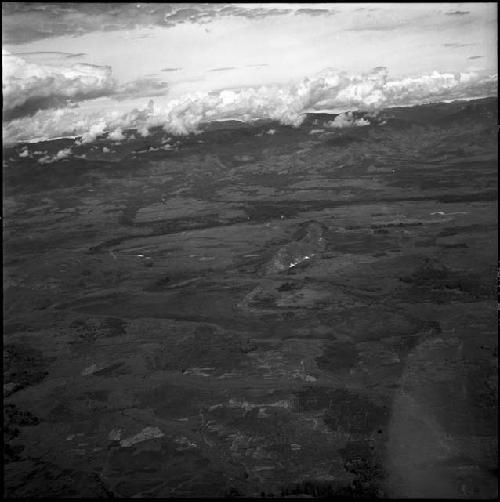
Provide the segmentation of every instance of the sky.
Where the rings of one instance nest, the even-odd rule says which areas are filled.
[[[497,3],[295,3],[263,4],[59,3],[3,2],[2,49],[4,116],[4,138],[16,139],[115,129],[142,122],[145,133],[149,125],[162,125],[178,134],[190,132],[203,120],[273,118],[292,125],[299,123],[304,112],[325,109],[340,111],[496,94],[497,54]]]

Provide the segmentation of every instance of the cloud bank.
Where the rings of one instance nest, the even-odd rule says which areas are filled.
[[[316,75],[291,84],[195,93],[157,104],[151,101],[144,109],[134,108],[126,112],[98,110],[94,107],[86,111],[82,105],[79,109],[65,108],[54,110],[41,110],[31,117],[17,119],[4,123],[4,140],[10,142],[68,136],[82,136],[82,141],[91,141],[107,131],[121,138],[121,131],[132,128],[138,130],[140,134],[147,135],[150,127],[161,126],[167,133],[181,135],[196,131],[202,123],[219,120],[234,119],[244,121],[259,119],[276,120],[286,125],[300,126],[307,112],[329,110],[337,113],[357,110],[372,111],[393,106],[409,106],[429,102],[497,95],[497,75],[489,75],[482,73],[465,73],[457,74],[433,72],[429,74],[395,80],[391,80],[386,69],[381,67],[363,74],[350,74],[327,69]],[[339,120],[350,120],[348,115]]]
[[[27,114],[41,108],[46,108],[63,104],[70,99],[75,101],[92,98],[108,94],[115,88],[116,84],[111,75],[111,68],[84,64],[76,64],[70,67],[45,66],[27,62],[23,59],[11,54],[7,50],[2,50],[2,87],[4,112],[9,112],[6,117]]]
[[[110,96],[119,101],[141,97],[158,96],[166,95],[168,91],[168,84],[157,77],[145,77],[118,85],[109,66],[99,66],[87,64],[75,64],[69,67],[36,64],[27,62],[3,49],[2,54],[2,74],[3,106],[4,120],[10,120],[26,116],[30,116],[40,110],[51,108],[62,108],[69,105],[76,107],[75,102],[106,96]]]

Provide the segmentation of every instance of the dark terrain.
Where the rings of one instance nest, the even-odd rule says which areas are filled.
[[[10,497],[74,497],[307,496],[491,498],[497,496],[497,99],[387,110],[367,127],[325,130],[323,116],[310,116],[298,130],[267,123],[212,125],[202,134],[171,140],[172,149],[162,149],[165,132],[116,144],[105,139],[73,149],[78,156],[47,164],[19,156],[23,145],[4,148],[3,178],[4,250],[4,495]],[[28,145],[28,150],[53,153],[74,144],[70,139]]]

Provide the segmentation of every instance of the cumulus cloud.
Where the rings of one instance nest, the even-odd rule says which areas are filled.
[[[91,125],[88,131],[87,131],[82,135],[81,142],[82,144],[94,142],[98,135],[99,136],[103,134],[106,128],[107,124],[105,119],[101,118],[98,122]]]
[[[344,128],[353,127],[366,126],[370,125],[370,122],[364,118],[356,119],[351,111],[343,113],[337,115],[333,121],[330,121],[325,125],[330,128]]]
[[[47,155],[38,159],[39,164],[49,164],[66,158],[70,156],[72,152],[70,147],[60,150],[54,155],[53,156]]]
[[[116,85],[111,75],[111,68],[84,64],[76,64],[69,68],[65,67],[46,66],[30,63],[2,49],[2,77],[3,99],[4,118],[8,119],[32,113],[39,109],[60,106],[70,99],[79,100],[93,98],[110,93]]]
[[[125,113],[114,111],[101,111],[94,108],[85,111],[84,107],[77,109],[41,110],[28,120],[24,119],[13,120],[4,124],[4,137],[6,141],[18,141],[34,138],[47,138],[66,135],[80,135],[83,142],[93,141],[98,135],[119,129],[136,129],[140,135],[146,135],[151,127],[162,127],[167,133],[181,135],[197,131],[202,123],[218,120],[236,119],[243,121],[251,121],[257,119],[272,119],[291,126],[300,126],[307,112],[329,110],[339,113],[353,110],[372,111],[393,106],[407,106],[429,102],[496,95],[497,91],[497,76],[478,72],[455,74],[433,72],[429,74],[391,80],[386,69],[380,67],[363,74],[351,74],[328,69],[312,77],[290,84],[194,93],[156,105],[151,100],[145,108],[135,108]]]
[[[57,152],[55,156],[55,160],[60,160],[68,157],[71,153],[71,148],[65,148],[67,149],[63,149]]]
[[[149,125],[147,124],[143,124],[138,127],[137,132],[138,132],[140,136],[145,137],[149,136],[150,132],[149,131]]]
[[[163,72],[176,72],[181,70],[183,68],[173,67],[167,67],[160,70]]]
[[[116,141],[120,141],[126,138],[124,136],[121,128],[117,128],[117,129],[113,131],[108,134],[108,139],[110,139]]]
[[[482,72],[456,73],[440,73],[435,71],[431,74],[424,75],[416,77],[410,77],[392,82],[387,82],[385,88],[387,99],[396,106],[400,104],[407,105],[414,105],[426,102],[436,102],[444,100],[469,98],[496,95],[498,87],[497,74],[489,75]]]
[[[43,157],[40,157],[38,160],[38,162],[41,164],[47,164],[52,162],[52,157],[51,157],[47,155]]]
[[[69,106],[78,107],[76,101],[80,101],[105,96],[110,96],[120,101],[139,97],[158,96],[165,95],[168,91],[168,84],[157,77],[146,77],[118,85],[112,75],[111,67],[105,66],[99,66],[88,64],[75,64],[69,67],[36,64],[27,62],[3,49],[2,54],[2,64],[3,108],[5,120],[11,120],[28,115],[32,115],[39,110]]]

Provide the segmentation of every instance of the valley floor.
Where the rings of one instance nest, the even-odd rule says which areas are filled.
[[[489,498],[497,495],[497,162],[496,99],[395,111],[386,123],[331,132],[311,123],[298,129],[262,126],[220,129],[182,139],[177,150],[148,150],[155,137],[118,145],[102,140],[86,148],[86,159],[69,158],[45,166],[17,156],[19,147],[4,149],[4,388],[5,496],[142,497],[336,495],[351,496]],[[64,148],[69,139],[29,148]]]

